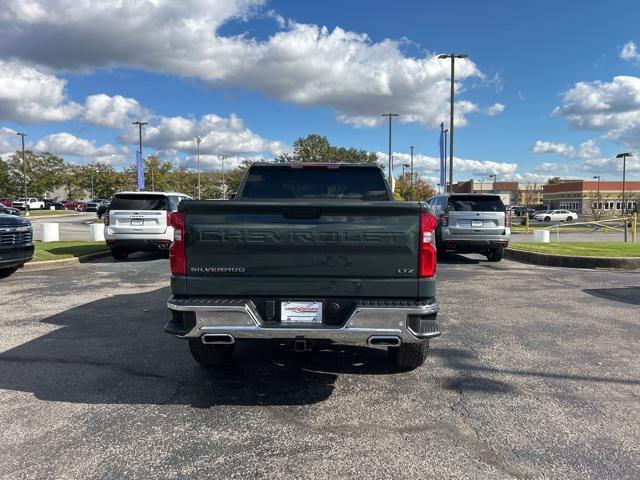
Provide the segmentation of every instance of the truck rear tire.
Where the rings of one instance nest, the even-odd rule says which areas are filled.
[[[230,363],[233,355],[234,344],[227,345],[219,344],[203,344],[200,338],[189,338],[189,349],[194,360],[204,366],[218,366]]]
[[[424,341],[420,343],[404,343],[397,347],[389,347],[388,352],[390,360],[398,367],[403,369],[410,370],[416,369],[424,364],[428,355],[429,341]]]
[[[126,260],[128,256],[128,252],[119,248],[111,248],[111,253],[112,257],[116,260]]]
[[[12,267],[8,268],[4,268],[0,269],[0,279],[3,278],[5,278],[11,275],[17,271],[18,269],[18,267]]]

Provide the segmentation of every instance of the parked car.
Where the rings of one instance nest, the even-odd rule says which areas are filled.
[[[67,210],[81,211],[85,211],[86,206],[85,202],[78,201],[68,199],[70,200],[64,200],[61,202]]]
[[[535,216],[538,215],[543,214],[547,212],[549,212],[549,210],[544,210],[544,209],[542,210],[536,210],[534,211],[529,213],[529,219],[535,219]]]
[[[111,201],[108,213],[105,217],[105,239],[114,259],[123,260],[131,253],[138,251],[168,251],[173,239],[173,228],[169,222],[171,214],[176,211],[181,200],[191,198],[183,193],[173,192],[121,192],[116,194]]]
[[[86,204],[85,211],[90,212],[97,212],[98,208],[103,205],[108,203],[110,201],[103,199],[93,199],[88,202],[86,202]]]
[[[22,213],[19,209],[11,207],[7,207],[2,204],[0,204],[0,214],[13,215],[19,215]]]
[[[21,197],[12,202],[12,207],[17,208],[21,210],[29,210],[44,209],[44,201],[38,199],[33,197],[23,198],[25,197]]]
[[[2,205],[6,207],[12,207],[13,200],[10,198],[0,198],[0,205]]]
[[[254,164],[248,170],[233,201],[184,201],[170,218],[175,232],[170,257],[172,295],[167,303],[173,317],[165,328],[166,332],[188,340],[191,354],[196,361],[206,366],[230,361],[236,340],[273,339],[291,344],[296,351],[306,351],[317,341],[387,347],[390,359],[402,368],[415,368],[424,363],[430,339],[440,335],[435,294],[436,254],[433,236],[436,220],[424,203],[395,201],[380,167],[371,165],[319,164],[299,164]],[[111,206],[111,219],[116,209],[115,198]]]
[[[45,205],[45,209],[51,209],[52,206],[56,210],[65,210],[66,208],[63,203],[57,200],[51,199],[45,199],[44,201]]]
[[[438,219],[438,225],[435,236],[438,250],[442,255],[446,252],[469,253],[479,253],[485,255],[489,261],[497,262],[502,259],[504,250],[508,245],[511,233],[511,220],[499,195],[489,194],[446,194],[433,197],[427,202]]]
[[[0,278],[7,277],[23,266],[32,259],[34,251],[33,238],[33,232],[31,224],[27,218],[12,215],[0,214]]]
[[[534,215],[534,219],[540,222],[562,221],[571,222],[578,219],[578,215],[576,213],[566,210],[550,210],[545,212]]]

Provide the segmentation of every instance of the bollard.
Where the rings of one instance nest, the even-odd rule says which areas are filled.
[[[55,242],[59,241],[59,225],[56,223],[41,223],[41,242]]]
[[[547,230],[534,230],[533,235],[534,242],[547,243],[551,242],[550,241],[550,232]]]
[[[49,206],[49,210],[54,210],[57,208],[54,206]]]
[[[104,235],[104,225],[102,224],[93,224],[91,225],[90,236],[90,240],[93,241],[103,241],[105,240]]]

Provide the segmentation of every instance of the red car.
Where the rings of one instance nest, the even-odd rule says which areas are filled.
[[[0,204],[5,206],[6,207],[12,207],[12,202],[14,201],[10,198],[0,198]]]
[[[78,201],[72,200],[65,200],[61,202],[65,207],[67,210],[84,211],[85,211],[86,207],[86,206],[85,202]]]

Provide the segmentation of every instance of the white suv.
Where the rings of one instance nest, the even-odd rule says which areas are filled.
[[[22,197],[12,202],[12,207],[17,208],[21,210],[27,210],[43,209],[45,208],[44,201],[39,200],[35,198],[26,198]]]
[[[132,192],[119,192],[112,199],[108,211],[105,215],[105,224],[104,233],[106,242],[109,247],[114,258],[120,260],[126,259],[129,254],[136,251],[168,251],[173,239],[173,229],[170,225],[170,215],[176,211],[181,200],[192,198],[182,193],[172,192]]]

